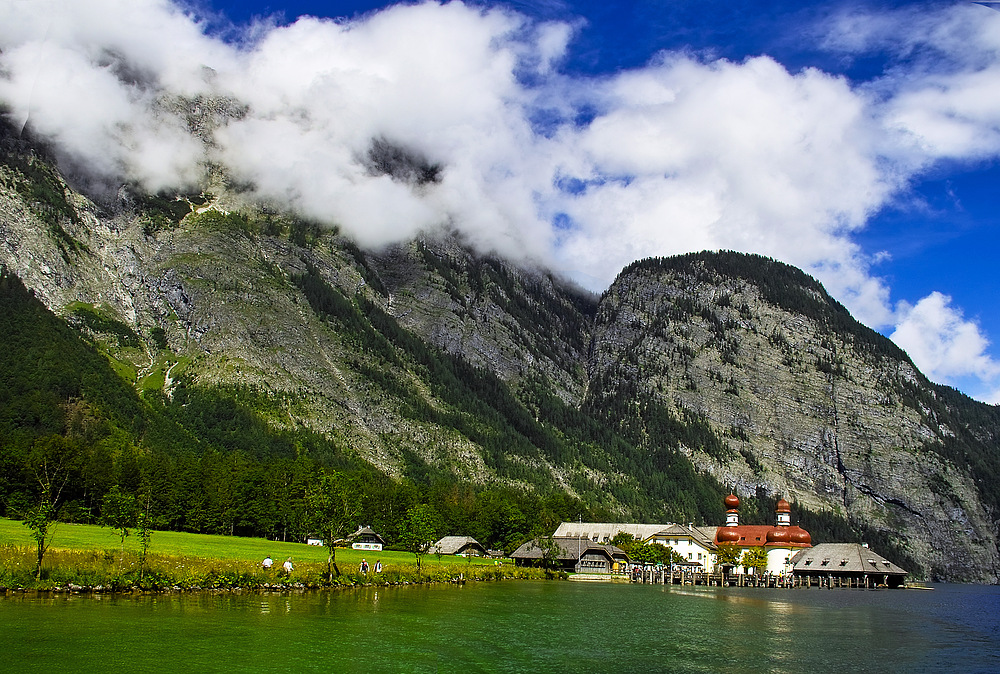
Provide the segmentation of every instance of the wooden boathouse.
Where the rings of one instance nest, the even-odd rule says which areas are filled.
[[[863,544],[851,543],[824,543],[798,552],[791,559],[794,575],[807,579],[810,584],[821,584],[827,587],[901,587],[905,581],[906,571],[873,551]]]

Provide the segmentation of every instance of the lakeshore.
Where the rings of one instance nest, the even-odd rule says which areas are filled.
[[[341,572],[330,579],[327,575],[327,548],[317,546],[260,539],[172,532],[154,532],[149,553],[143,561],[137,541],[128,538],[123,546],[118,536],[107,529],[91,525],[60,524],[43,562],[41,578],[35,579],[36,554],[27,529],[19,521],[0,519],[0,594],[37,593],[74,594],[144,593],[167,593],[213,591],[299,591],[325,588],[386,587],[433,583],[545,578],[544,570],[517,568],[508,560],[423,554],[419,570],[413,553],[387,550],[377,552],[377,559],[371,551],[338,548],[335,561]],[[363,559],[383,562],[380,573],[360,571]],[[280,560],[293,559],[293,573],[285,574],[280,567]],[[268,555],[279,561],[272,570],[263,568],[261,562]]]

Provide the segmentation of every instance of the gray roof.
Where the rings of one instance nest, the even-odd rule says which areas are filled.
[[[659,534],[666,538],[679,538],[687,536],[708,550],[716,550],[714,539],[718,527],[712,526],[697,527],[673,523],[659,524],[615,523],[564,522],[559,525],[553,537],[581,537],[602,542],[611,540],[619,533],[630,533],[636,540],[645,541]]]
[[[714,541],[718,527],[714,526],[693,526],[677,524],[671,524],[656,534],[669,538],[691,537],[696,543],[709,550],[716,550],[717,546]]]
[[[598,541],[609,541],[620,532],[630,533],[638,540],[645,540],[662,530],[669,525],[659,524],[609,523],[568,522],[562,522],[552,536],[557,537],[581,537],[593,540],[596,536]]]
[[[359,537],[364,536],[374,537],[384,544],[384,540],[373,530],[366,526],[362,526],[354,533],[348,536],[346,540],[352,541]]]
[[[445,536],[432,546],[429,551],[432,554],[457,554],[465,548],[471,547],[485,555],[485,549],[477,540],[469,536]]]
[[[553,536],[552,539],[559,549],[558,560],[579,560],[582,555],[594,551],[604,554],[610,559],[628,559],[627,554],[617,546],[600,544],[583,537],[559,537]],[[539,544],[539,538],[521,545],[510,557],[517,559],[543,559],[543,551]]]
[[[792,557],[793,572],[806,573],[858,573],[904,575],[908,572],[868,548],[856,543],[824,543],[800,551]]]

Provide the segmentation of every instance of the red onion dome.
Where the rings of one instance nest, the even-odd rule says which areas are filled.
[[[792,543],[811,545],[811,536],[807,531],[797,526],[789,527],[790,531],[790,539]]]
[[[788,543],[791,539],[791,535],[788,527],[776,527],[768,531],[765,538],[767,543]]]
[[[718,527],[716,539],[718,543],[737,543],[741,537],[735,527]]]
[[[727,510],[733,510],[738,509],[739,505],[739,498],[734,494],[732,493],[726,497],[724,501]]]
[[[776,512],[790,513],[790,504],[782,497],[777,503]]]

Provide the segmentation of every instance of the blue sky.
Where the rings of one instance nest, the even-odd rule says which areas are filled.
[[[31,12],[39,4],[13,1],[17,14],[0,18],[0,99],[17,119],[101,172],[160,189],[194,183],[207,154],[255,186],[260,196],[343,228],[363,245],[377,246],[443,225],[463,232],[475,246],[552,267],[595,291],[606,287],[620,268],[635,258],[725,247],[772,256],[812,272],[860,320],[898,341],[927,376],[989,402],[1000,402],[1000,325],[992,260],[1000,245],[1000,11],[967,2],[764,2],[665,0],[626,3],[541,1],[393,6],[375,2],[250,2],[142,0],[65,0],[62,13]],[[169,95],[229,97],[247,104],[248,116],[219,130],[209,151],[188,139],[160,104]],[[444,167],[440,185],[419,188],[365,172],[363,157],[372,138],[383,138]],[[109,10],[121,19],[108,26]]]

